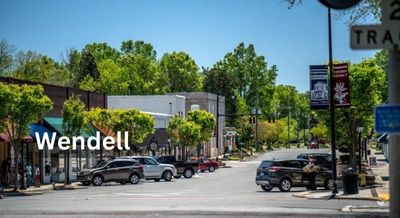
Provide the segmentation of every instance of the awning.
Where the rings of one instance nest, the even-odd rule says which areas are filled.
[[[0,142],[5,142],[5,143],[9,142],[9,138],[8,134],[0,133]],[[32,143],[33,141],[32,137],[28,135],[29,136],[24,137],[23,141],[27,143]]]
[[[64,135],[62,128],[63,119],[62,118],[52,117],[46,117],[42,120],[44,120],[47,125],[48,123],[48,125],[52,131],[56,131],[59,135]],[[91,136],[95,136],[97,129],[96,129],[90,124],[89,124],[83,128],[80,135],[78,136],[81,136],[86,139]]]
[[[51,138],[53,134],[54,133],[43,126],[38,124],[33,124],[31,125],[30,126],[29,133],[32,138],[35,139],[37,139],[34,137],[36,137],[35,133],[38,133],[40,138],[43,138],[45,132],[46,133],[47,133],[50,139]]]

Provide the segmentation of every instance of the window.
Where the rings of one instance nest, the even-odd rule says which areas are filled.
[[[147,165],[157,165],[157,162],[154,160],[150,158],[145,158],[144,160],[144,164]]]
[[[123,166],[121,162],[122,161],[117,161],[119,162],[113,162],[109,164],[110,168],[115,168],[122,167]]]
[[[283,167],[296,168],[302,168],[301,163],[300,165],[299,161],[283,161],[285,162],[281,162],[281,164]]]
[[[274,162],[272,161],[263,161],[260,166],[260,167],[267,168],[274,166]]]

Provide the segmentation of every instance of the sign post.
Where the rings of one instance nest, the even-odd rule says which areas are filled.
[[[382,25],[358,26],[353,26],[351,29],[351,48],[356,49],[389,49],[389,63],[388,82],[389,104],[393,106],[400,104],[400,22],[400,0],[382,0]],[[400,218],[400,171],[397,170],[400,165],[400,132],[393,131],[389,136],[389,158],[390,164],[389,168],[390,178],[390,217],[395,218]],[[377,128],[384,127],[385,122],[378,120],[376,124]],[[379,113],[383,110],[378,107],[376,115],[383,115]],[[396,128],[396,122],[391,126]]]

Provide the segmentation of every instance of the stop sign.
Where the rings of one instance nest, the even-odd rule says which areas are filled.
[[[360,2],[362,0],[319,0],[321,3],[330,8],[337,9],[345,9],[353,6]]]

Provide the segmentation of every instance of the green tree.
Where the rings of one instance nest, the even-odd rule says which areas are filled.
[[[120,57],[120,52],[116,49],[110,46],[106,43],[91,43],[91,44],[84,45],[86,46],[82,49],[82,56],[85,54],[89,54],[93,57],[96,64],[98,64],[102,61],[107,59],[116,60]]]
[[[154,133],[154,128],[155,120],[151,115],[145,114],[135,109],[130,109],[128,110],[116,110],[115,113],[116,113],[115,130],[123,132],[127,131],[129,135],[129,144],[132,145],[143,142],[143,141],[147,135]]]
[[[179,127],[186,121],[181,117],[177,116],[173,116],[169,121],[167,130],[170,138],[173,145],[178,145],[180,144],[179,129]]]
[[[2,39],[0,42],[0,76],[8,75],[11,70],[11,69],[13,62],[13,55],[15,51],[15,47],[14,46],[9,44],[5,39]]]
[[[74,49],[69,49],[68,51],[67,49],[66,60],[64,60],[64,63],[66,67],[71,74],[72,80],[70,84],[73,87],[79,88],[80,70],[80,64],[82,56],[80,52],[78,50]]]
[[[190,111],[187,116],[187,120],[190,122],[194,122],[196,124],[200,126],[200,138],[201,142],[205,142],[209,140],[212,135],[214,128],[216,124],[216,120],[214,116],[210,113],[204,110],[193,110],[195,111]],[[201,144],[200,142],[197,146],[197,152],[198,158],[200,155]]]
[[[188,151],[183,153],[183,157],[184,155],[184,160],[187,160],[189,155],[197,146],[201,141],[201,126],[193,122],[189,121],[185,121],[178,127],[179,137],[181,144],[182,147],[183,145],[183,151],[185,151],[187,147]]]
[[[52,101],[44,94],[43,87],[39,85],[35,86],[23,85],[22,86],[16,85],[8,85],[0,83],[0,102],[2,102],[2,106],[0,108],[0,131],[7,134],[11,145],[11,148],[14,152],[14,168],[12,169],[15,176],[13,180],[16,190],[19,186],[18,176],[18,167],[20,154],[23,143],[23,138],[27,136],[29,132],[29,124],[36,122],[44,116],[52,107]],[[22,177],[22,184],[24,184],[24,177]]]
[[[259,124],[259,139],[262,144],[266,144],[268,150],[272,150],[273,146],[276,142],[278,142],[280,134],[283,132],[283,126],[280,125],[283,123],[279,122],[272,123],[265,121],[260,121]]]
[[[315,126],[316,127],[311,128],[311,133],[313,137],[314,138],[318,140],[322,140],[327,141],[328,135],[328,129],[325,124],[320,123]]]
[[[87,80],[88,78],[89,77],[96,81],[98,80],[100,75],[98,70],[97,68],[97,64],[93,56],[90,51],[84,51],[83,53],[82,51],[82,56],[80,62],[80,69],[78,77],[78,81]]]
[[[19,52],[16,56],[16,70],[10,74],[12,76],[21,79],[36,82],[41,82],[56,85],[61,85],[66,86],[70,83],[72,78],[71,74],[65,66],[56,62],[52,59],[44,55],[42,55],[32,51],[28,51],[26,52]]]
[[[146,43],[143,41],[137,41],[130,40],[126,41],[123,41],[121,47],[121,51],[125,54],[129,54],[140,55],[151,58],[151,59],[155,61],[157,53],[156,52],[153,48],[153,47],[150,43]]]
[[[247,46],[243,43],[240,43],[233,51],[226,54],[223,60],[216,63],[213,68],[221,70],[234,78],[235,83],[239,96],[246,100],[246,105],[252,108],[258,105],[263,110],[268,111],[272,99],[273,89],[277,74],[277,69],[275,65],[269,68],[268,67],[264,56],[258,56],[252,43]]]
[[[188,92],[197,91],[201,90],[202,84],[202,78],[197,65],[193,59],[186,53],[182,52],[173,52],[171,53],[165,53],[161,59],[160,62],[161,71],[167,76],[168,86],[170,92]]]
[[[64,136],[71,138],[74,136],[80,136],[85,123],[85,115],[84,117],[85,109],[85,105],[78,96],[72,96],[64,102],[62,111],[62,115],[63,119],[62,128]],[[70,177],[69,172],[70,166],[69,162],[70,158],[70,150],[65,151],[65,170],[66,174],[65,179],[65,185],[70,185]]]

